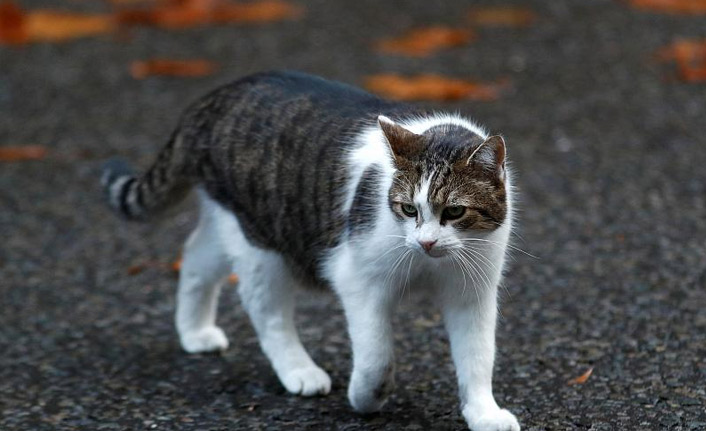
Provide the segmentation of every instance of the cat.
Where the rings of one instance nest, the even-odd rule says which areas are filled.
[[[478,125],[457,115],[444,115],[385,100],[348,85],[297,72],[272,72],[251,75],[211,92],[184,112],[178,127],[150,169],[136,177],[125,162],[108,161],[101,180],[110,205],[127,219],[143,220],[172,206],[196,187],[200,204],[199,223],[185,244],[177,296],[176,325],[183,349],[190,353],[226,350],[227,336],[215,323],[219,289],[233,269],[240,275],[239,294],[255,328],[261,346],[283,386],[291,393],[307,396],[329,393],[332,380],[306,353],[294,326],[294,294],[297,287],[332,287],[342,303],[352,344],[353,368],[348,388],[348,398],[355,411],[366,413],[380,410],[394,386],[392,314],[404,288],[426,292],[442,310],[457,374],[463,416],[473,431],[520,430],[516,417],[496,404],[492,391],[498,284],[501,278],[512,221],[512,188],[506,162],[506,147],[502,136],[490,136]]]

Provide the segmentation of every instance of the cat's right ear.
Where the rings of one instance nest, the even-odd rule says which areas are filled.
[[[380,115],[378,118],[378,123],[385,137],[396,160],[399,159],[405,159],[410,160],[415,158],[424,150],[424,140],[422,136],[414,133],[396,123],[386,116]]]

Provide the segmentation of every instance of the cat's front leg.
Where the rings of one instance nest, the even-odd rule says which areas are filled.
[[[355,410],[362,413],[370,413],[380,410],[394,388],[393,342],[391,320],[391,305],[389,296],[383,287],[348,279],[345,286],[337,288],[347,319],[353,354],[353,369],[348,390],[349,401]]]
[[[520,431],[519,423],[513,414],[497,405],[492,392],[492,376],[495,352],[495,331],[497,312],[497,304],[495,288],[490,292],[481,293],[479,297],[468,292],[460,296],[455,292],[445,295],[443,309],[445,324],[449,334],[453,359],[456,367],[463,415],[472,431]]]

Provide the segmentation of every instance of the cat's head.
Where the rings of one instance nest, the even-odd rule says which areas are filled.
[[[505,160],[505,144],[503,138],[497,135],[484,139],[467,128],[452,124],[437,125],[420,134],[416,134],[384,116],[380,116],[377,121],[389,145],[396,170],[389,193],[389,206],[397,220],[403,226],[407,245],[433,257],[446,256],[451,250],[463,247],[465,239],[491,232],[501,226],[508,215]]]

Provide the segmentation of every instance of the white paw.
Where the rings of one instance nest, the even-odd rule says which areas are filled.
[[[180,335],[182,348],[189,353],[201,353],[208,352],[223,351],[227,349],[229,345],[228,339],[220,327],[213,326],[209,326],[198,330],[186,331]]]
[[[484,412],[480,415],[472,413],[467,408],[463,410],[463,415],[472,431],[520,431],[520,426],[514,415],[507,410],[503,409],[498,409]]]
[[[329,393],[331,388],[331,379],[327,373],[317,366],[313,365],[307,367],[294,369],[283,374],[280,379],[288,392],[304,396],[325,395]]]
[[[348,393],[349,402],[356,411],[364,414],[376,412],[381,410],[394,388],[394,378],[391,372],[386,375],[383,379],[367,380],[354,372],[349,386]]]

